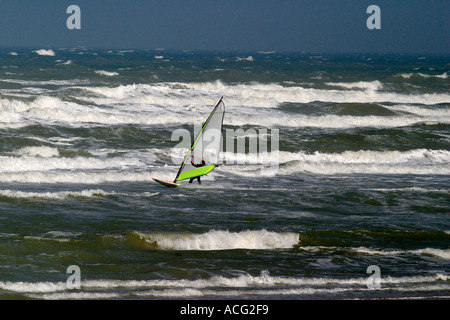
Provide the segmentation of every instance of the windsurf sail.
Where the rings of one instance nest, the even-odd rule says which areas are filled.
[[[197,177],[208,174],[210,172],[216,167],[221,146],[222,138],[222,128],[225,109],[225,106],[222,100],[223,96],[216,105],[207,119],[194,141],[190,149],[187,153],[174,181],[174,182]]]

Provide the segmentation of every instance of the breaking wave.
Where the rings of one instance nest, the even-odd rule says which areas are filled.
[[[340,153],[326,153],[316,152],[312,153],[298,152],[289,152],[281,151],[262,155],[254,154],[244,154],[225,152],[222,158],[224,163],[229,163],[255,165],[254,167],[234,165],[219,167],[216,171],[224,171],[230,174],[248,176],[255,175],[255,171],[261,170],[256,165],[269,165],[275,170],[263,170],[261,173],[265,172],[270,175],[277,174],[289,175],[298,172],[321,174],[419,174],[434,174],[443,175],[450,174],[450,152],[446,150],[415,149],[408,151],[369,151],[365,150],[355,151],[347,151]]]
[[[176,233],[169,233],[155,232],[151,233],[133,232],[127,237],[136,244],[141,245],[148,248],[166,250],[221,250],[244,249],[256,249],[261,250],[268,249],[291,248],[299,242],[299,235],[296,233],[281,233],[264,230],[258,230],[254,231],[250,230],[238,232],[222,231],[213,230],[202,234]]]
[[[62,299],[104,299],[132,297],[151,298],[167,298],[212,297],[267,296],[292,296],[304,297],[309,295],[324,294],[339,296],[339,294],[360,293],[367,291],[367,278],[363,277],[357,278],[324,278],[272,276],[267,270],[263,270],[259,275],[244,274],[232,277],[218,276],[202,279],[169,279],[147,280],[117,280],[113,279],[85,280],[81,281],[81,289],[75,291],[68,289],[66,282],[22,282],[0,281],[0,290],[23,295],[30,298],[55,300]],[[439,273],[434,275],[420,276],[389,277],[382,276],[380,284],[382,290],[389,290],[393,292],[414,291],[430,292],[428,291],[445,292],[449,290],[448,275]]]
[[[325,83],[326,85],[333,86],[341,87],[347,89],[354,89],[371,90],[375,91],[376,90],[380,90],[384,87],[383,86],[381,82],[377,80],[369,82],[363,81],[347,83],[341,82],[335,82],[337,83],[329,82]]]
[[[369,150],[349,151],[338,153],[327,153],[319,152],[309,153],[301,151],[295,152],[281,151],[258,154],[240,153],[225,151],[221,153],[219,160],[220,165],[208,178],[220,175],[255,176],[262,175],[291,175],[300,172],[326,175],[341,174],[414,174],[445,175],[450,174],[450,151],[446,150],[415,149],[407,151],[373,151]],[[0,156],[0,182],[41,183],[80,183],[93,184],[105,182],[138,181],[144,182],[148,181],[152,182],[153,177],[171,180],[179,167],[174,163],[167,167],[152,163],[161,155],[168,158],[173,150],[169,149],[155,149],[139,151],[123,150],[122,156],[110,157],[104,157],[103,153],[93,156],[62,157],[58,149],[50,147],[24,147],[12,152],[8,155]]]
[[[20,127],[38,123],[62,124],[72,126],[87,126],[129,124],[150,125],[177,125],[202,121],[210,109],[213,98],[204,96],[197,99],[187,98],[175,98],[165,95],[145,95],[147,102],[134,105],[131,101],[138,98],[128,98],[134,95],[125,88],[119,90],[111,89],[114,103],[123,99],[125,104],[116,104],[112,107],[77,103],[62,100],[56,97],[40,96],[29,102],[25,102],[18,100],[0,99],[0,125],[7,127]],[[227,114],[224,120],[225,124],[234,126],[255,125],[270,127],[276,126],[295,127],[341,128],[364,127],[399,127],[422,123],[450,123],[450,116],[448,108],[434,108],[404,104],[388,106],[378,106],[378,109],[384,108],[395,115],[370,115],[362,116],[354,115],[320,114],[316,115],[288,114],[276,108],[272,109],[255,110],[260,104],[251,104],[253,107],[243,108],[240,103],[250,104],[245,98],[237,100],[235,96],[227,99]],[[262,104],[268,104],[272,98],[261,99]],[[275,101],[271,106],[275,107],[286,99]],[[198,100],[200,106],[192,106]],[[95,100],[100,98],[91,98]]]
[[[446,94],[433,93],[427,94],[404,94],[380,91],[384,86],[380,81],[347,83],[327,83],[327,85],[340,87],[347,90],[332,90],[309,88],[294,86],[286,87],[276,83],[264,84],[259,83],[243,84],[226,84],[220,81],[213,82],[189,83],[172,82],[168,83],[123,85],[116,87],[81,87],[79,88],[95,95],[86,98],[86,100],[97,104],[120,103],[125,101],[131,103],[155,103],[161,105],[186,105],[190,104],[201,105],[210,105],[212,100],[217,100],[225,91],[227,105],[252,106],[275,108],[283,102],[307,103],[315,101],[334,102],[342,103],[351,102],[369,103],[382,102],[424,104],[426,105],[450,102],[450,96]]]

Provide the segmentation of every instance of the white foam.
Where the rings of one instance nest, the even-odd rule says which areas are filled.
[[[423,255],[429,255],[441,258],[446,260],[450,260],[450,249],[443,249],[429,248],[425,248],[423,249],[419,249],[412,252]]]
[[[95,73],[106,76],[116,76],[120,74],[117,72],[113,72],[101,70],[96,70]]]
[[[146,242],[151,244],[155,243],[160,248],[164,250],[219,250],[242,249],[264,249],[291,248],[298,243],[299,237],[297,233],[280,233],[263,230],[234,232],[213,230],[202,234],[160,233],[149,233],[135,232],[139,237]]]
[[[348,292],[367,291],[367,286],[362,284],[357,287],[328,287],[324,288],[314,287],[288,288],[280,289],[276,287],[262,288],[257,289],[253,288],[244,289],[240,288],[224,290],[220,288],[202,289],[185,288],[171,289],[149,289],[137,291],[133,291],[129,296],[135,298],[140,297],[145,298],[149,297],[154,298],[180,298],[219,297],[237,297],[276,296],[280,297],[285,296],[296,296],[301,297],[307,295],[334,295],[334,296]],[[63,292],[65,293],[35,294],[29,294],[30,298],[55,300],[64,299],[108,299],[124,297],[128,296],[126,293],[108,293],[86,292]],[[447,291],[449,287],[444,284],[419,286],[420,285],[409,288],[396,288],[401,292],[407,291],[414,292]],[[417,299],[430,298],[429,296],[418,296]],[[436,298],[441,298],[446,297],[438,294]],[[410,295],[406,298],[411,299]]]
[[[268,271],[264,270],[259,276],[254,276],[245,274],[235,277],[214,276],[207,279],[192,280],[184,279],[132,280],[86,280],[82,282],[82,288],[87,289],[146,288],[188,288],[201,289],[215,287],[229,288],[258,287],[266,286],[270,288],[274,286],[312,286],[335,285],[366,285],[367,278],[318,278],[271,276]],[[55,282],[57,283],[43,282],[32,283],[26,282],[0,282],[0,289],[18,292],[55,292],[67,290],[66,282]],[[449,276],[445,274],[435,274],[426,276],[383,277],[383,283],[390,284],[398,284],[402,283],[417,284],[430,283],[449,280]]]
[[[59,156],[59,152],[57,148],[42,146],[36,147],[38,146],[35,146],[31,147],[25,147],[18,150],[13,153],[20,156],[40,157],[45,158],[57,157]]]
[[[408,79],[412,77],[416,77],[431,78],[438,78],[447,79],[448,77],[447,71],[442,74],[438,75],[432,75],[420,73],[403,73],[399,75],[403,78],[404,78]]]
[[[55,283],[49,282],[35,282],[37,283],[29,282],[12,282],[8,281],[6,282],[0,281],[0,289],[3,290],[17,292],[29,292],[38,293],[49,292],[62,291],[67,288],[66,283],[59,282]]]
[[[71,60],[67,60],[66,62],[62,62],[57,64],[58,65],[70,65],[74,62]]]
[[[306,162],[323,163],[359,164],[404,164],[408,163],[427,164],[450,164],[450,151],[446,150],[413,149],[408,151],[373,151],[369,150],[349,151],[345,151],[341,153],[323,153],[317,151],[311,154],[302,152],[295,153],[280,151],[279,154],[280,162],[285,163],[297,160]]]
[[[326,175],[343,174],[375,174],[398,175],[410,174],[417,175],[446,175],[450,174],[450,169],[448,165],[439,165],[434,167],[426,166],[414,166],[410,165],[394,166],[387,164],[374,165],[372,164],[355,164],[351,165],[341,164],[330,164],[322,163],[318,164],[310,163],[299,163],[280,169],[278,173],[289,175],[300,172]]]
[[[149,170],[149,165],[154,157],[151,152],[143,151],[136,152],[128,150],[124,150],[125,154],[119,157],[109,157],[102,151],[96,156],[61,157],[58,149],[50,147],[25,147],[10,153],[14,156],[0,156],[0,181],[4,182],[59,183],[86,183],[90,184],[104,182],[135,181],[151,181],[152,175],[162,177],[172,172],[165,170]],[[93,149],[91,154],[96,153]]]
[[[150,112],[151,108],[147,111],[142,109],[139,114],[133,107],[123,108],[106,108],[88,105],[83,105],[72,102],[64,101],[58,98],[45,96],[39,96],[34,101],[27,103],[21,101],[0,99],[0,119],[6,126],[23,125],[36,122],[47,123],[62,123],[73,126],[87,125],[126,124],[132,123],[143,124],[167,124],[172,122],[179,123],[185,123],[189,119],[184,119],[177,114],[172,113],[168,114],[160,113],[156,115]],[[197,114],[191,117],[192,123],[205,117]]]
[[[442,150],[415,149],[408,151],[371,151],[367,150],[353,151],[347,151],[340,153],[326,153],[316,152],[312,153],[279,151],[275,153],[260,154],[244,154],[228,152],[223,153],[221,159],[226,165],[220,167],[215,171],[242,176],[252,176],[265,173],[260,171],[262,165],[281,165],[275,168],[277,174],[290,175],[300,172],[319,174],[413,174],[450,174],[450,151]]]
[[[55,52],[51,49],[42,49],[38,50],[32,51],[39,55],[44,56],[55,56]]]
[[[413,192],[426,193],[430,192],[435,193],[449,193],[449,190],[447,189],[426,188],[418,187],[406,187],[404,188],[380,188],[360,189],[363,190],[373,191],[388,192]]]
[[[20,157],[16,157],[0,156],[0,174],[9,173],[16,173],[37,172],[41,173],[54,170],[91,170],[95,169],[99,170],[104,169],[124,169],[128,167],[146,167],[138,158],[110,158],[102,159],[90,157],[82,157],[68,158],[54,157],[53,148],[50,148],[50,152],[46,150],[42,152],[43,147],[36,149],[31,148],[36,155],[30,156],[23,152],[28,152],[29,148],[25,151],[20,151],[23,155]]]
[[[157,177],[163,179],[173,179],[173,174],[171,175],[166,171],[156,171],[128,172],[120,170],[109,169],[98,172],[87,171],[61,170],[57,172],[36,171],[8,172],[0,173],[0,182],[36,183],[62,183],[85,184],[94,184],[114,182],[114,183],[127,181],[140,182],[154,182],[152,178]]]
[[[43,122],[63,122],[70,125],[109,124],[129,124],[133,123],[146,125],[179,124],[192,123],[203,120],[208,111],[202,109],[203,113],[195,112],[180,113],[180,105],[173,108],[168,105],[168,110],[159,110],[151,105],[138,104],[136,108],[129,105],[125,108],[117,106],[113,109],[77,104],[60,100],[61,99],[42,96],[38,98],[29,105],[15,100],[11,101],[7,100],[2,102],[12,111],[4,112],[3,122],[21,124],[30,120],[35,120]],[[386,117],[382,116],[342,116],[332,115],[318,116],[288,115],[279,112],[257,113],[241,109],[239,113],[232,111],[226,115],[224,122],[230,125],[238,126],[251,125],[269,127],[308,127],[331,128],[374,127],[399,127],[422,123],[450,123],[450,117],[446,111],[425,111],[420,115]],[[163,104],[166,98],[160,99],[152,96],[150,103],[158,105]],[[172,98],[170,103],[177,103]],[[140,108],[139,113],[133,111]],[[120,91],[114,93],[120,96]],[[204,102],[212,100],[205,98]],[[98,102],[97,98],[93,99]]]
[[[250,61],[250,62],[254,61],[254,58],[251,56],[247,56],[249,57],[236,57],[236,61]]]
[[[11,83],[17,83],[26,86],[45,86],[49,85],[66,86],[70,86],[88,84],[90,83],[90,81],[86,79],[82,79],[60,80],[32,80],[12,79],[0,79],[0,81]],[[30,88],[24,88],[20,90],[28,90],[32,88]],[[37,88],[33,88],[31,89],[35,89]]]
[[[332,86],[336,86],[348,89],[352,89],[357,88],[355,89],[371,90],[375,91],[376,90],[380,90],[384,87],[383,86],[381,82],[377,80],[369,82],[363,81],[346,83],[344,82],[335,82],[337,83],[330,82],[324,83],[327,85]]]
[[[227,113],[224,120],[225,124],[236,126],[248,125],[270,127],[308,127],[331,128],[373,127],[399,127],[422,123],[450,123],[450,115],[447,108],[417,107],[416,103],[432,104],[450,101],[450,96],[445,94],[411,95],[401,95],[368,88],[379,86],[378,82],[349,85],[362,87],[357,90],[328,90],[297,87],[283,87],[277,84],[225,84],[219,81],[203,83],[171,83],[141,84],[112,87],[73,87],[82,80],[60,80],[31,83],[25,80],[4,80],[28,85],[72,85],[71,89],[83,90],[86,94],[76,97],[78,101],[82,100],[88,103],[77,103],[41,94],[31,101],[0,99],[0,124],[7,127],[21,126],[32,123],[61,123],[72,126],[108,125],[121,124],[162,125],[175,125],[203,121],[216,100],[226,91]],[[390,116],[310,115],[288,114],[276,108],[284,102],[293,102],[306,103],[313,101],[356,102],[391,101],[401,104],[385,107],[394,111],[404,111],[410,114]],[[39,88],[40,92],[32,92],[33,95],[46,93]]]
[[[275,107],[284,102],[288,102],[307,103],[315,101],[336,102],[355,102],[366,103],[381,102],[385,101],[403,103],[414,103],[433,104],[446,102],[450,102],[450,95],[446,94],[435,94],[409,95],[372,90],[383,85],[379,82],[363,83],[360,87],[368,86],[370,90],[328,90],[322,89],[306,88],[295,86],[284,87],[278,84],[261,84],[257,83],[245,84],[227,85],[218,81],[214,82],[186,84],[187,86],[199,90],[209,92],[227,92],[227,100],[231,100],[229,104],[265,106]],[[350,85],[355,86],[355,84]]]
[[[427,248],[412,250],[396,250],[384,249],[384,250],[368,248],[362,247],[357,248],[351,248],[355,252],[362,253],[370,255],[389,255],[387,256],[396,255],[408,254],[425,255],[432,256],[440,258],[446,260],[450,260],[450,249],[445,249]]]
[[[71,191],[49,192],[28,192],[13,190],[0,190],[0,196],[12,198],[33,198],[54,199],[65,199],[69,197],[94,197],[112,195],[116,195],[116,192],[106,192],[100,189],[86,189],[88,190],[76,191]]]
[[[120,298],[124,294],[116,293],[109,293],[87,292],[61,292],[63,293],[58,293],[40,294],[42,295],[36,294],[30,294],[29,297],[34,299],[57,300],[70,300],[72,299],[77,300],[84,299],[88,300],[97,299],[113,299]]]
[[[349,151],[338,153],[327,153],[317,152],[309,153],[301,151],[295,152],[279,151],[258,154],[254,153],[248,154],[231,152],[226,150],[220,153],[219,162],[220,166],[207,178],[213,179],[215,175],[238,176],[255,176],[294,175],[300,172],[322,174],[429,174],[433,175],[450,174],[450,151],[446,150],[415,149],[407,151],[373,151],[369,150]],[[157,155],[171,156],[174,149],[160,149],[154,148],[140,151],[107,149],[103,150],[86,150],[92,156],[61,157],[59,149],[51,147],[41,146],[39,147],[25,147],[14,151],[9,155],[0,156],[0,182],[63,183],[91,183],[133,181],[152,181],[153,177],[169,180],[173,179],[177,169],[176,163],[170,166],[154,166],[153,162]],[[123,152],[121,156],[111,158],[107,155],[114,152]],[[47,142],[52,143],[53,139],[49,138]]]
[[[219,97],[226,93],[227,106],[242,106],[275,108],[284,102],[307,103],[315,101],[336,102],[343,103],[347,102],[372,103],[388,102],[399,103],[426,104],[424,105],[450,102],[450,95],[437,93],[417,95],[411,95],[380,91],[382,83],[378,81],[349,83],[333,83],[337,86],[351,88],[359,90],[331,90],[308,88],[293,86],[285,87],[274,83],[264,84],[258,83],[236,84],[226,84],[220,81],[213,82],[187,83],[171,82],[173,83],[138,84],[108,88],[104,87],[80,87],[85,90],[99,95],[99,97],[87,97],[90,101],[98,103],[116,103],[125,101],[135,103],[156,103],[162,105],[184,105],[188,104],[203,105],[209,105]]]
[[[84,80],[54,80],[42,81],[3,79],[2,81],[18,83],[32,87],[31,96],[39,95],[31,101],[0,99],[0,125],[7,127],[18,127],[33,123],[61,123],[72,126],[128,124],[159,125],[192,123],[204,120],[216,100],[226,92],[227,113],[224,120],[226,125],[241,126],[248,125],[270,127],[309,127],[332,128],[375,127],[399,127],[422,123],[450,123],[450,116],[448,108],[432,108],[427,105],[450,102],[450,94],[438,94],[408,95],[382,91],[382,83],[378,81],[347,83],[334,83],[330,85],[343,87],[347,90],[331,90],[308,88],[293,86],[284,87],[278,84],[249,83],[245,84],[226,84],[221,81],[197,83],[181,83],[177,82],[165,83],[124,85],[113,87],[74,86],[78,84],[86,84]],[[390,116],[310,115],[288,114],[276,108],[285,102],[306,103],[313,101],[382,103],[387,101],[399,104],[392,106],[382,106],[393,111],[404,111],[410,114]],[[77,103],[60,98],[48,96],[48,89],[34,87],[42,85],[51,85],[72,86],[68,92],[74,92]],[[96,70],[100,73],[113,76],[101,70]],[[84,95],[79,97],[80,89]],[[416,106],[421,103],[425,106]]]
[[[223,122],[235,126],[253,125],[267,127],[302,127],[325,128],[345,128],[368,127],[385,128],[409,126],[420,123],[441,123],[445,124],[450,123],[450,118],[433,115],[428,117],[416,116],[341,116],[333,115],[313,116],[276,114],[270,115],[262,115],[258,114],[252,115],[245,115],[229,114]]]
[[[54,137],[48,138],[48,141],[45,141],[56,145],[70,146],[73,144],[70,142],[81,140],[84,138],[78,137],[67,138],[61,137],[56,137],[58,136]],[[30,139],[36,139],[33,137],[27,137]],[[37,138],[36,140],[38,140]]]
[[[105,299],[125,297],[130,295],[134,297],[184,297],[239,296],[298,296],[316,294],[333,294],[351,291],[355,292],[367,290],[367,277],[355,278],[319,278],[297,277],[271,276],[267,270],[263,270],[259,276],[253,276],[249,274],[243,274],[235,277],[215,276],[204,279],[166,279],[144,280],[117,280],[113,279],[85,280],[81,281],[81,289],[74,291],[68,289],[66,282],[0,282],[0,289],[7,292],[21,293],[33,298],[42,299]],[[449,279],[447,274],[433,274],[422,276],[415,276],[393,277],[383,274],[380,281],[381,288],[378,290],[387,290],[396,292],[411,291],[448,291],[450,286],[446,283]]]
[[[442,118],[447,120],[450,119],[450,108],[441,108],[421,106],[407,105],[382,105],[383,107],[394,111],[398,111],[405,112],[417,115],[424,117],[433,117]]]

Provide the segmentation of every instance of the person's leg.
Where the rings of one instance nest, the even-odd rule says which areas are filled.
[[[199,184],[201,184],[200,176],[197,177],[198,183]]]
[[[194,179],[195,178],[190,178],[189,183],[192,183]]]

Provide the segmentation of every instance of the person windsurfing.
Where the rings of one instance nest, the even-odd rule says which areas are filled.
[[[193,158],[194,156],[192,155],[191,165],[198,168],[199,167],[205,166],[206,165],[205,160],[202,159],[202,163],[194,163]],[[198,176],[196,177],[190,178],[189,183],[191,183],[195,180],[193,179],[197,179],[199,185],[200,183],[201,185],[200,176]]]

